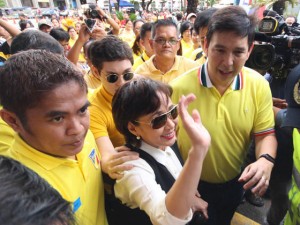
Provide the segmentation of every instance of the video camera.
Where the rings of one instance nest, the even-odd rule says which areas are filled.
[[[268,10],[265,17],[260,21],[258,28],[259,32],[255,32],[255,41],[262,42],[264,43],[260,44],[255,44],[252,52],[247,62],[246,61],[246,66],[259,71],[269,72],[273,77],[278,78],[286,78],[291,69],[300,63],[300,35],[300,29],[299,24],[295,23],[291,26],[287,26],[283,18],[275,12]]]
[[[101,17],[96,9],[96,4],[91,4],[90,2],[89,7],[90,8],[85,9],[84,14],[88,19],[94,19],[99,18],[97,19],[103,20],[103,18]]]

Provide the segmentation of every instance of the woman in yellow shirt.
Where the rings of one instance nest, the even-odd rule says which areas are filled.
[[[182,54],[184,57],[188,53],[193,49],[193,43],[191,34],[192,24],[188,21],[184,21],[186,22],[183,22],[180,28],[181,40],[182,50]]]
[[[131,20],[126,20],[125,27],[121,29],[119,36],[119,38],[125,42],[127,42],[132,49],[133,44],[135,40],[135,34],[133,30],[133,24]]]

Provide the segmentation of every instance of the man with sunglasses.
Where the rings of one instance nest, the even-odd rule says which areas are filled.
[[[132,71],[133,58],[131,49],[127,44],[115,36],[108,36],[100,40],[94,41],[90,46],[88,50],[88,57],[92,64],[94,75],[100,79],[102,84],[101,87],[94,92],[90,99],[91,104],[90,109],[91,120],[90,127],[91,130],[94,135],[97,145],[101,153],[102,159],[101,165],[104,172],[112,178],[120,178],[120,172],[131,168],[127,165],[123,165],[112,164],[114,159],[125,157],[126,161],[137,157],[137,155],[129,151],[124,151],[118,152],[114,149],[125,144],[124,137],[116,129],[112,116],[111,105],[112,99],[117,89],[127,82],[134,78],[134,74]]]
[[[159,20],[153,24],[151,31],[150,45],[153,50],[154,54],[151,58],[139,66],[135,71],[137,73],[149,78],[167,83],[189,70],[198,66],[198,64],[194,61],[177,55],[177,51],[179,50],[180,46],[180,40],[179,35],[176,24],[169,20]]]
[[[275,162],[277,142],[274,133],[274,117],[271,91],[268,82],[257,72],[244,66],[253,48],[255,25],[254,17],[250,17],[240,6],[230,6],[218,10],[211,16],[203,48],[208,60],[204,65],[188,72],[172,82],[172,86],[174,91],[172,96],[173,102],[177,102],[180,96],[193,92],[197,97],[196,102],[192,104],[192,109],[194,105],[200,112],[204,126],[208,129],[212,139],[211,146],[204,163],[198,190],[204,200],[208,202],[208,210],[209,218],[208,225],[229,225],[234,213],[242,198],[244,191],[250,189],[254,193],[262,196],[268,188],[271,172]],[[178,144],[183,158],[187,159],[188,151],[191,144],[179,121],[178,136]],[[246,167],[242,173],[241,169],[252,137],[253,135],[256,145],[256,161]]]

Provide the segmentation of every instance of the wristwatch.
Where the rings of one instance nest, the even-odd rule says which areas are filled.
[[[259,156],[259,158],[263,158],[262,157],[266,159],[274,164],[275,162],[275,158],[274,158],[268,154],[263,154]]]

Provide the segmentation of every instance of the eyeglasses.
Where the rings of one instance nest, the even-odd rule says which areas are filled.
[[[117,74],[115,74],[111,73],[113,74],[109,74],[106,76],[106,80],[110,83],[114,83],[119,79],[119,75]],[[126,73],[125,73],[122,75],[124,80],[127,81],[131,80],[134,76],[134,73],[132,72],[128,72]]]
[[[161,39],[154,39],[154,40],[157,44],[164,45],[168,42],[168,44],[172,45],[176,45],[179,41],[180,40],[172,39],[168,40],[164,39],[159,38]]]
[[[165,126],[166,122],[167,122],[167,118],[169,117],[174,120],[175,119],[178,117],[178,105],[174,105],[169,111],[156,117],[153,119],[152,119],[150,123],[139,121],[133,121],[135,122],[143,124],[147,124],[151,126],[153,130],[154,129],[158,129],[164,126]]]

